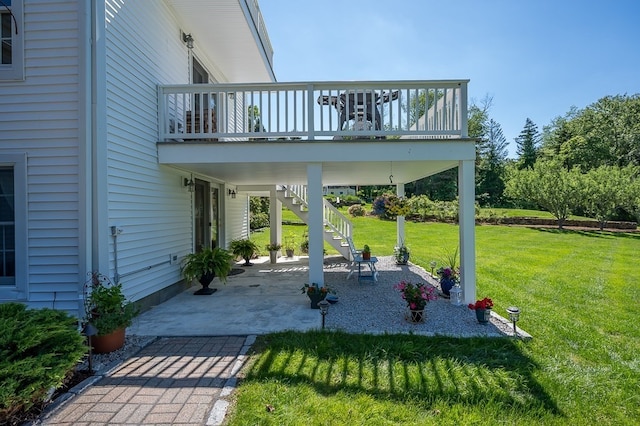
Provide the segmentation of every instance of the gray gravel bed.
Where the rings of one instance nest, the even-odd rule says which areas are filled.
[[[140,350],[155,340],[156,340],[156,337],[150,336],[138,336],[127,333],[124,346],[120,349],[106,354],[92,354],[92,367],[96,375],[100,375],[105,373],[113,368],[125,360],[136,354]],[[78,370],[88,370],[88,357],[86,357],[77,367]]]
[[[477,322],[474,311],[465,306],[453,306],[449,300],[440,295],[437,300],[428,302],[425,310],[426,318],[422,323],[413,323],[405,319],[407,307],[398,290],[392,288],[395,284],[403,280],[415,283],[420,282],[434,286],[441,295],[438,282],[424,269],[414,264],[396,265],[394,256],[378,257],[377,267],[378,271],[378,282],[364,281],[359,283],[356,273],[347,281],[344,273],[325,273],[325,285],[336,291],[339,301],[330,306],[326,319],[326,328],[340,330],[348,332],[377,334],[412,333],[431,336],[442,335],[457,337],[471,337],[475,336],[496,337],[514,336],[512,325],[492,311],[492,317],[489,324],[484,325]],[[331,258],[325,262],[325,271],[338,272],[348,272],[349,264],[343,260]],[[363,275],[369,273],[368,268],[363,268]]]

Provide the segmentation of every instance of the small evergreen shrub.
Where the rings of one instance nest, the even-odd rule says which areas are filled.
[[[18,303],[0,304],[0,380],[0,423],[12,424],[12,419],[47,400],[50,389],[60,387],[64,381],[84,355],[86,350],[83,337],[77,329],[77,320],[64,312],[50,309],[31,310]]]
[[[348,213],[353,217],[357,217],[364,216],[366,215],[366,211],[364,207],[360,204],[354,204],[348,208]]]
[[[250,228],[253,230],[268,227],[270,226],[269,215],[265,213],[259,212],[257,213],[252,213],[250,219]]]

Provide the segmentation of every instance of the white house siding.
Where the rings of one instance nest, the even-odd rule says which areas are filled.
[[[24,265],[26,272],[27,302],[30,307],[47,307],[75,311],[78,306],[78,292],[83,281],[83,271],[79,271],[79,210],[79,148],[78,46],[79,40],[78,5],[70,1],[30,0],[24,2],[25,80],[18,82],[0,82],[0,159],[9,152],[27,154],[27,179],[27,235],[16,235],[26,239],[27,251],[17,253],[16,263]]]
[[[190,175],[186,172],[159,165],[157,158],[157,84],[188,82],[188,51],[180,38],[181,30],[170,10],[163,2],[108,0],[106,10],[107,147],[108,151],[108,226],[115,226],[123,231],[117,237],[117,266],[125,294],[134,301],[180,281],[180,264],[170,264],[170,255],[175,254],[181,257],[192,250],[193,241],[192,228],[191,194],[182,186],[181,177]],[[112,239],[109,248],[111,277],[114,273],[114,247]]]
[[[248,238],[250,234],[250,230],[248,208],[248,197],[245,195],[238,194],[236,199],[226,197],[226,206],[225,215],[226,219],[225,228],[225,236],[227,244],[235,239],[244,238]]]

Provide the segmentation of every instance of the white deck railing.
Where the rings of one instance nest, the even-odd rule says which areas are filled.
[[[336,82],[169,85],[159,86],[159,140],[216,140],[220,141],[297,139],[318,140],[368,138],[456,138],[467,137],[467,80],[447,80],[443,81]]]

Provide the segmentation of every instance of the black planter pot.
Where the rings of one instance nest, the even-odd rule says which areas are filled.
[[[209,273],[202,276],[198,280],[203,287],[195,292],[194,291],[194,295],[211,295],[218,290],[214,288],[209,288],[210,284],[215,277],[215,273]]]

